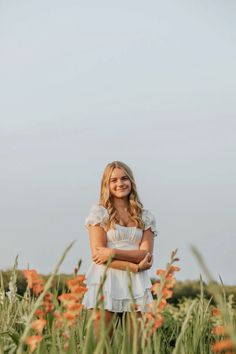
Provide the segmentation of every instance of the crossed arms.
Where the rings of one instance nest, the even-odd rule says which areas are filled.
[[[150,228],[144,231],[140,246],[138,250],[126,250],[111,248],[106,247],[107,243],[106,233],[104,229],[98,224],[97,225],[88,227],[90,239],[90,245],[92,256],[93,261],[97,264],[102,264],[106,263],[109,258],[112,257],[112,260],[108,267],[121,270],[126,270],[128,267],[131,272],[135,272],[145,270],[151,268],[153,261],[152,255],[153,251],[154,235]]]

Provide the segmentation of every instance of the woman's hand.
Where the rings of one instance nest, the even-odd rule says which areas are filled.
[[[102,264],[106,262],[109,258],[113,256],[113,250],[111,248],[103,247],[96,247],[96,251],[93,256],[92,259],[96,264]]]
[[[151,268],[153,263],[153,256],[149,253],[147,253],[143,260],[138,264],[140,272],[141,271],[146,270]]]

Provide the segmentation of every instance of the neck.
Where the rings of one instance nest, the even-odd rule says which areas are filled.
[[[127,199],[122,199],[114,198],[113,200],[113,204],[116,210],[127,209],[128,209],[129,202],[127,197]]]

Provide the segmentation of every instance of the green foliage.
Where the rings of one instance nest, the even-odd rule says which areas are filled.
[[[177,281],[174,289],[174,293],[172,297],[169,301],[169,303],[177,305],[183,298],[187,298],[194,299],[201,294],[201,284],[199,280],[187,280],[185,281]],[[59,274],[54,277],[52,284],[52,287],[59,295],[67,289],[66,280],[70,279],[73,274]],[[17,287],[17,293],[21,296],[23,296],[25,292],[27,287],[27,283],[23,275],[22,271],[16,269],[17,281],[16,285]],[[235,307],[236,305],[236,286],[230,286],[224,285],[224,289],[226,296],[232,295],[232,300]],[[11,269],[6,271],[2,271],[3,283],[5,291],[9,291],[9,284],[12,271]],[[204,294],[205,298],[209,300],[212,298],[212,294],[210,290],[209,284],[202,283],[204,288]],[[46,282],[50,275],[41,275],[45,282]],[[158,279],[153,278],[151,283],[155,283]],[[214,299],[212,303],[214,304]]]
[[[164,325],[151,334],[144,313],[141,318],[137,318],[137,313],[133,310],[123,318],[115,316],[108,327],[102,321],[100,337],[95,341],[93,329],[95,310],[91,313],[83,308],[74,326],[68,326],[61,328],[57,327],[55,318],[51,312],[46,315],[47,324],[44,329],[42,341],[38,345],[35,353],[40,354],[50,353],[87,354],[94,353],[103,354],[147,354],[151,353],[160,354],[197,354],[201,353],[208,354],[212,353],[212,345],[217,340],[217,336],[212,333],[213,326],[218,325],[222,321],[230,331],[233,341],[236,329],[236,314],[235,303],[236,287],[226,286],[212,282],[206,284],[201,281],[176,282],[173,296],[163,311]],[[31,324],[35,319],[35,310],[39,308],[44,295],[49,288],[54,296],[54,311],[61,311],[62,304],[57,299],[58,295],[67,291],[66,282],[72,276],[64,274],[57,275],[58,266],[53,274],[43,276],[45,283],[44,292],[37,299],[31,294],[21,271],[17,270],[17,258],[15,264],[11,271],[0,272],[0,353],[17,354],[29,353],[30,349],[25,343],[26,337],[34,334]],[[212,307],[217,303],[222,312],[221,320],[212,316]],[[99,300],[102,294],[102,284],[105,280],[105,274],[101,284]],[[104,307],[102,311],[101,319],[104,319]]]

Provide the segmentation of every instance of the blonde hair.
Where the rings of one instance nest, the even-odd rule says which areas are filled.
[[[129,198],[128,211],[129,218],[134,222],[136,227],[143,229],[144,227],[144,223],[142,220],[142,215],[143,205],[140,200],[137,191],[136,185],[132,171],[126,164],[120,161],[113,161],[106,166],[102,176],[100,194],[99,204],[106,208],[108,212],[109,216],[108,220],[106,224],[106,229],[108,230],[115,227],[115,223],[119,223],[118,214],[112,202],[112,198],[111,197],[109,188],[110,178],[112,173],[115,168],[121,168],[128,177],[131,183],[131,191],[128,197]]]

